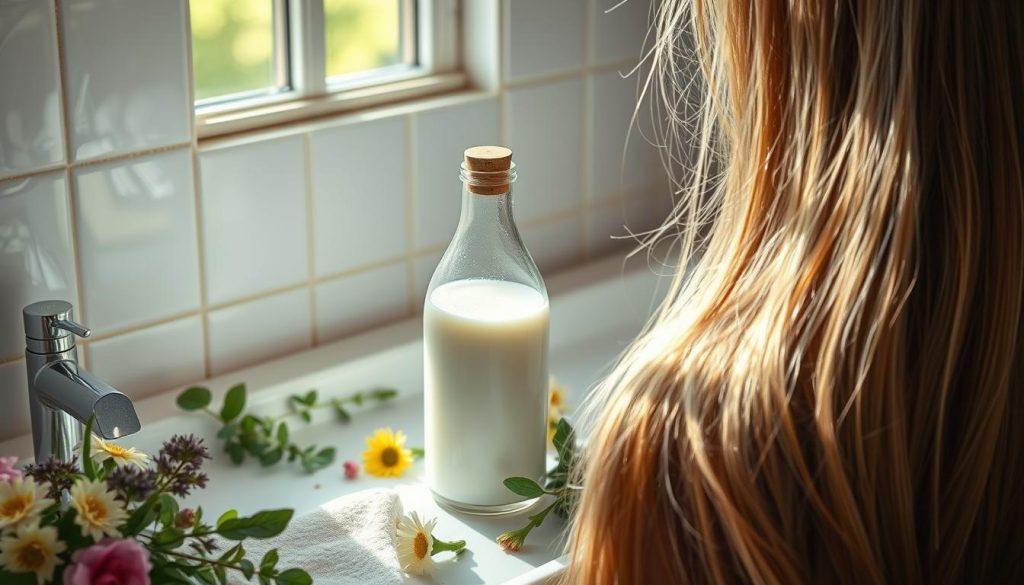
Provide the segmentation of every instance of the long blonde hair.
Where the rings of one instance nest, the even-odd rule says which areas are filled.
[[[656,94],[665,158],[679,180],[680,204],[661,232],[679,232],[680,268],[657,315],[593,395],[582,425],[588,441],[580,478],[585,486],[569,540],[573,559],[566,581],[587,583],[863,583],[1024,582],[1024,372],[1022,304],[1024,265],[1024,3],[964,0],[691,0],[666,0],[657,4],[644,91]]]

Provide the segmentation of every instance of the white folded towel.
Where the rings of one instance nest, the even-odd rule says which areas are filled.
[[[324,504],[315,512],[293,519],[283,534],[268,540],[246,539],[244,545],[248,556],[257,566],[264,553],[272,548],[277,548],[279,556],[278,568],[304,568],[312,577],[316,585],[389,585],[403,582],[395,546],[397,520],[402,511],[400,499],[394,490],[376,488],[341,497]],[[229,582],[239,584],[246,583],[241,575],[232,570]]]

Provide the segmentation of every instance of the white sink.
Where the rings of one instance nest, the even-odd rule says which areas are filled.
[[[423,481],[423,463],[418,461],[402,479],[386,480],[363,476],[353,481],[345,480],[340,464],[347,459],[359,462],[366,436],[382,425],[405,431],[411,446],[423,446],[422,369],[421,321],[416,319],[203,382],[214,392],[214,405],[219,404],[225,390],[236,383],[245,382],[248,389],[248,408],[255,413],[283,413],[287,396],[316,388],[323,397],[341,396],[376,387],[391,387],[399,390],[399,397],[387,404],[356,409],[351,424],[337,423],[327,411],[307,425],[297,419],[289,424],[295,443],[337,447],[337,463],[314,474],[304,474],[297,464],[282,463],[264,469],[253,459],[238,467],[230,463],[214,437],[219,425],[206,415],[181,413],[173,403],[178,390],[136,402],[144,429],[120,442],[153,454],[171,434],[193,433],[205,438],[215,458],[204,467],[210,478],[209,488],[195,492],[188,502],[214,515],[233,507],[243,514],[266,508],[293,507],[299,516],[336,497],[371,487],[394,487],[399,491],[405,508],[439,520],[435,533],[445,540],[466,539],[469,552],[453,562],[441,562],[434,583],[537,583],[562,569],[564,521],[553,515],[531,533],[522,552],[505,554],[493,540],[499,533],[525,525],[528,511],[509,516],[483,517],[452,514],[435,505]],[[569,391],[569,402],[574,408],[629,340],[639,331],[657,299],[659,280],[641,261],[624,270],[622,259],[609,259],[554,277],[547,283],[552,297],[551,372]],[[31,455],[31,437],[25,436],[0,443],[0,454]],[[421,582],[416,576],[406,578],[411,583]]]

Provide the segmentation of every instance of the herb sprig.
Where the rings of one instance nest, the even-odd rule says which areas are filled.
[[[528,534],[535,528],[541,526],[549,513],[553,511],[562,518],[567,518],[574,512],[582,487],[570,484],[570,472],[575,465],[577,456],[576,449],[575,431],[565,418],[560,418],[552,441],[557,452],[557,465],[546,474],[543,487],[532,479],[524,477],[510,477],[505,479],[503,483],[507,489],[518,495],[529,498],[538,498],[544,495],[554,496],[554,500],[544,509],[528,518],[528,523],[520,529],[504,532],[495,539],[506,551],[518,552],[522,547]]]
[[[242,382],[229,389],[219,410],[210,409],[212,394],[208,388],[197,386],[188,388],[177,397],[177,406],[186,411],[202,411],[223,424],[216,436],[224,441],[224,449],[232,463],[241,464],[249,457],[256,459],[263,467],[271,466],[285,459],[289,462],[298,461],[305,472],[312,473],[333,464],[336,456],[335,447],[318,448],[316,444],[303,446],[292,441],[287,419],[296,417],[307,423],[311,422],[315,411],[330,408],[341,423],[351,422],[351,407],[360,407],[369,402],[385,402],[394,398],[398,391],[388,388],[380,388],[347,396],[321,400],[316,389],[301,395],[290,395],[287,401],[287,412],[276,416],[258,416],[245,412],[246,398],[246,386]]]

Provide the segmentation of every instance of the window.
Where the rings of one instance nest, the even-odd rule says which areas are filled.
[[[457,70],[456,0],[190,0],[196,118],[200,137],[224,134],[464,87],[466,78]]]

